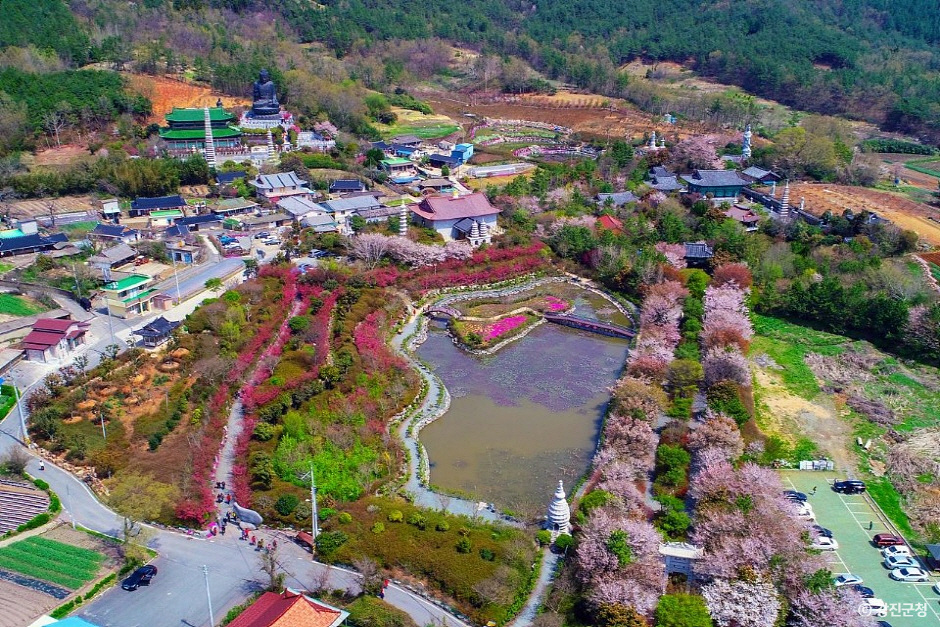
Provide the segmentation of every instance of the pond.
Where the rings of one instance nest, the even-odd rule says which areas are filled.
[[[569,487],[585,472],[594,452],[610,389],[623,367],[627,352],[627,342],[548,323],[544,324],[490,356],[472,355],[454,345],[442,322],[432,321],[428,338],[416,352],[442,379],[453,399],[448,412],[421,431],[420,438],[428,452],[431,484],[473,495],[473,497],[525,515],[537,514],[547,505],[559,478]],[[601,298],[584,291],[564,295],[576,304],[574,314],[624,324],[624,317]]]

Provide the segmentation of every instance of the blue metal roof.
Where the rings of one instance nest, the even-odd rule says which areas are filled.
[[[69,241],[67,235],[63,233],[58,233],[48,236],[43,236],[38,234],[34,234],[17,237],[7,238],[0,239],[0,253],[11,252],[54,245],[56,243],[65,242]]]
[[[177,195],[160,197],[143,197],[135,199],[131,204],[131,208],[135,210],[172,209],[178,208],[186,206],[186,202],[178,193]]]
[[[180,218],[175,219],[175,224],[188,225],[196,225],[222,221],[223,217],[216,214],[204,214],[200,215]]]

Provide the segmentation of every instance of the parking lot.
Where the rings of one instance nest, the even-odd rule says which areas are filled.
[[[881,618],[894,627],[917,627],[940,626],[940,596],[931,588],[938,578],[934,577],[928,583],[905,583],[892,580],[879,551],[871,542],[872,535],[879,533],[897,533],[871,504],[869,497],[865,494],[847,495],[836,493],[831,488],[832,481],[846,478],[835,472],[783,471],[781,475],[785,487],[809,494],[808,501],[815,513],[818,524],[831,530],[839,545],[839,551],[827,553],[833,574],[852,573],[863,578],[865,586],[872,588],[876,597],[888,603],[888,616]],[[810,495],[815,485],[818,492],[814,495]]]

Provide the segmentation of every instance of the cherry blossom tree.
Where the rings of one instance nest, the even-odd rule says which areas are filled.
[[[730,380],[744,387],[751,387],[751,376],[748,362],[746,358],[736,347],[730,347],[726,349],[712,348],[706,353],[703,362],[706,386],[711,386],[723,380]]]
[[[724,460],[733,461],[739,458],[744,453],[744,443],[737,425],[733,419],[721,413],[713,413],[709,411],[704,422],[689,435],[689,446],[697,456],[705,451],[712,451],[720,455]]]
[[[782,607],[782,603],[773,585],[759,580],[752,582],[741,580],[729,581],[725,579],[716,579],[702,587],[701,592],[710,613],[717,627],[773,627],[776,623]]]
[[[746,290],[751,287],[753,280],[751,273],[746,264],[742,263],[725,263],[714,269],[711,285],[716,287],[720,287],[733,282],[738,288]]]
[[[363,233],[351,239],[349,246],[349,251],[350,255],[365,262],[370,268],[374,268],[389,251],[391,238],[380,234],[367,233]]]
[[[859,611],[863,603],[861,595],[854,590],[844,587],[827,589],[815,593],[805,589],[790,597],[790,611],[788,625],[795,627],[815,627],[822,625],[829,627],[873,627],[876,623],[875,618]]]
[[[685,246],[681,244],[671,244],[664,242],[660,242],[655,245],[655,249],[663,255],[668,263],[674,268],[678,269],[682,269],[686,268],[685,253]]]

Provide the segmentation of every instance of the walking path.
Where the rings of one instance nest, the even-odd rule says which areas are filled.
[[[547,546],[543,551],[543,557],[538,579],[526,604],[516,617],[509,623],[509,627],[528,627],[533,623],[554,579],[558,565],[561,560],[561,556],[552,552]]]
[[[230,491],[230,487],[233,483],[232,471],[236,459],[235,444],[242,430],[242,423],[244,415],[242,400],[237,397],[232,405],[224,432],[219,460],[214,476],[215,483],[225,482],[226,491]],[[223,516],[228,507],[224,501],[218,505],[219,514]]]

